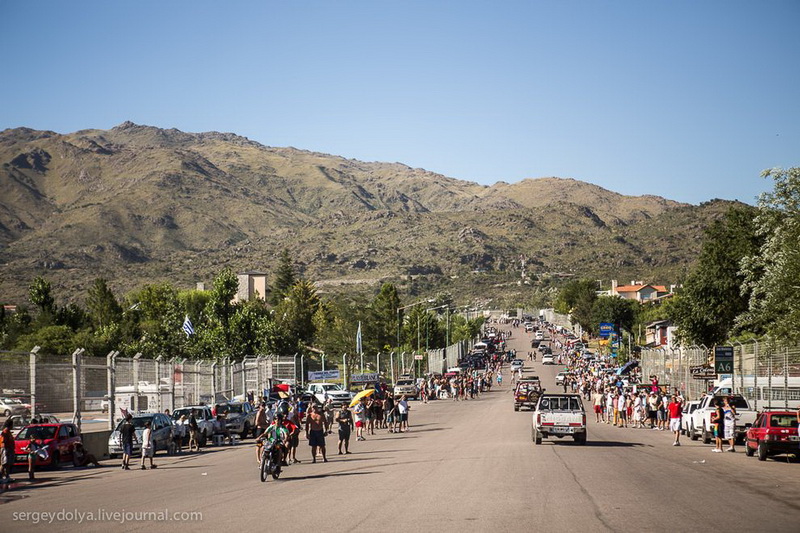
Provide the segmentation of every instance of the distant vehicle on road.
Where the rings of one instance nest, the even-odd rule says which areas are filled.
[[[572,437],[577,444],[584,445],[587,440],[586,415],[580,395],[576,394],[557,394],[545,393],[540,396],[536,409],[532,417],[532,439],[536,445],[541,444],[543,438],[555,437],[560,439],[564,437]]]
[[[349,391],[344,390],[341,385],[333,383],[310,383],[307,388],[308,392],[312,393],[323,404],[327,399],[331,399],[333,404],[335,407],[348,406],[354,395]]]
[[[544,340],[544,333],[541,331],[537,331],[535,334],[534,338],[537,340]]]
[[[394,396],[397,397],[404,395],[409,399],[417,399],[419,392],[413,379],[401,379],[396,382],[393,391]]]
[[[214,418],[209,407],[205,405],[196,405],[173,410],[171,417],[174,424],[179,424],[181,416],[186,416],[182,424],[187,426],[187,430],[185,433],[185,440],[188,442],[189,433],[188,426],[191,415],[193,414],[198,425],[199,439],[198,445],[201,447],[206,445],[208,439],[211,439],[215,431]]]
[[[524,406],[534,409],[542,392],[541,384],[537,376],[533,379],[528,379],[526,378],[518,382],[514,393],[514,410],[518,411]]]
[[[745,444],[746,455],[750,457],[757,453],[758,459],[764,461],[771,456],[781,454],[797,454],[800,443],[800,437],[798,433],[797,411],[779,410],[768,410],[758,415],[753,426],[747,430]]]
[[[560,386],[563,385],[565,380],[569,374],[568,372],[559,372],[556,376],[555,380],[556,384],[556,385]]]
[[[524,367],[524,361],[520,359],[514,359],[511,363],[510,368],[512,372],[522,370]]]
[[[542,356],[542,360],[541,361],[544,366],[546,364],[551,365],[555,364],[555,359],[554,354],[550,353]]]
[[[225,402],[217,405],[217,415],[225,414],[225,425],[227,430],[233,434],[239,434],[241,439],[245,439],[255,426],[255,422],[256,412],[250,403],[246,402]]]

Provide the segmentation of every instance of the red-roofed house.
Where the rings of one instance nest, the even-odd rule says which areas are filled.
[[[609,295],[616,295],[626,299],[635,300],[639,302],[644,302],[653,301],[669,293],[666,286],[637,283],[632,282],[631,285],[618,286],[616,280],[612,280],[612,287]]]

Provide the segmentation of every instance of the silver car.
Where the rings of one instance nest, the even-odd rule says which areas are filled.
[[[141,413],[133,416],[132,422],[135,429],[135,438],[133,444],[133,456],[141,453],[142,436],[144,431],[146,422],[150,422],[154,445],[154,453],[160,450],[169,450],[172,440],[172,424],[170,419],[164,413]],[[118,424],[116,428],[109,437],[108,444],[108,449],[109,457],[113,459],[119,456],[123,453],[123,449],[120,432],[120,428],[124,420]]]

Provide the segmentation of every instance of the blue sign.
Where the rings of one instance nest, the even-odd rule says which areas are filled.
[[[599,328],[599,336],[602,338],[608,338],[615,330],[614,323],[600,323]]]

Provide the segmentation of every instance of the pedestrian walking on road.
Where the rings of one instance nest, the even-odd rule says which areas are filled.
[[[154,444],[151,425],[151,421],[147,421],[142,435],[141,462],[141,469],[146,471],[145,459],[149,457],[150,468],[153,469],[157,468],[153,461],[154,453]]]
[[[365,399],[363,396],[356,405],[353,410],[353,414],[355,415],[355,424],[357,436],[357,441],[364,441],[363,431],[366,424],[366,406]]]
[[[409,405],[404,394],[396,404],[397,416],[397,422],[395,432],[401,432],[408,431],[408,419]]]
[[[724,429],[724,416],[721,402],[717,400],[713,404],[715,407],[715,411],[711,419],[715,441],[715,447],[712,451],[717,453],[722,452],[722,436]]]
[[[731,452],[735,452],[735,428],[736,412],[735,407],[731,405],[729,396],[723,399],[724,439],[729,441],[729,447],[726,451]]]
[[[7,483],[11,481],[10,475],[15,459],[15,439],[12,431],[13,427],[13,422],[10,418],[5,421],[3,426],[2,433],[0,433],[0,480]]]
[[[321,453],[324,462],[328,462],[326,455],[325,436],[325,417],[323,413],[322,406],[316,405],[308,411],[305,422],[305,433],[311,447],[312,459],[312,463],[317,463],[316,459],[318,448]]]
[[[669,424],[670,430],[675,434],[675,440],[672,446],[680,446],[681,419],[682,415],[682,405],[679,399],[676,395],[673,395],[670,402],[667,407],[669,415]]]
[[[135,428],[132,423],[132,415],[127,412],[125,421],[120,427],[120,436],[123,450],[122,457],[122,469],[129,470],[129,464],[133,448],[133,443],[136,438],[135,432]]]
[[[596,416],[596,423],[602,422],[603,406],[603,395],[596,391],[593,395],[593,409]]]
[[[349,450],[349,442],[353,424],[353,419],[351,411],[346,408],[342,408],[339,412],[336,420],[338,423],[338,434],[339,438],[338,445],[338,454],[342,456],[343,452],[342,450],[344,446],[344,454],[352,454]]]

